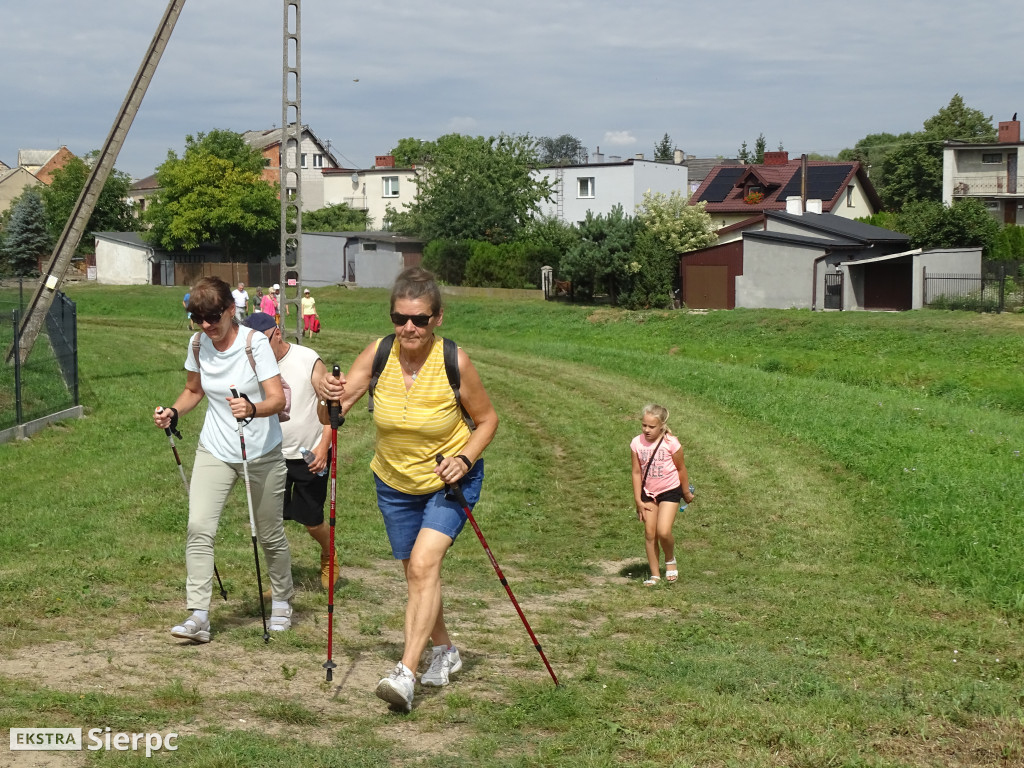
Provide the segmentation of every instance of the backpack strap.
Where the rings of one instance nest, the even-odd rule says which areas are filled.
[[[389,356],[395,340],[395,334],[391,334],[381,339],[376,349],[371,368],[371,376],[368,388],[368,409],[371,414],[374,409],[374,405],[373,396],[375,388]]]
[[[250,329],[246,341],[246,353],[250,364],[255,374],[256,371],[256,365],[252,349],[252,339],[256,329]],[[200,347],[200,333],[198,332],[192,337],[191,346],[197,368],[200,367],[199,353]],[[261,391],[262,393],[262,384],[260,384]]]
[[[461,394],[460,390],[461,380],[458,357],[458,345],[451,339],[443,336],[443,355],[446,374],[457,404],[467,425],[471,431],[475,430],[475,423],[461,403]]]

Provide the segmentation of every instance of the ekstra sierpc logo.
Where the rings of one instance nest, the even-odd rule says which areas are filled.
[[[15,751],[29,750],[40,751],[99,751],[145,751],[146,757],[151,757],[153,753],[162,750],[177,751],[177,733],[162,734],[158,733],[136,733],[114,732],[110,727],[89,729],[83,739],[83,728],[10,728],[10,750]]]

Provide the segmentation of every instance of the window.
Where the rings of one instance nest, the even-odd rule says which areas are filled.
[[[595,194],[595,181],[594,177],[582,177],[578,179],[578,198],[594,198]]]
[[[301,164],[300,164],[303,169],[307,168],[307,154],[302,152],[301,157]]]
[[[271,159],[269,158],[264,158],[263,163],[264,168],[269,168],[271,164]]]
[[[313,154],[313,168],[323,168],[323,154]]]
[[[362,251],[377,251],[377,243],[368,243],[364,242],[362,245]]]
[[[383,183],[383,197],[399,197],[399,176],[386,176],[382,177]]]
[[[847,207],[854,207],[854,185],[849,185],[846,190],[846,203]]]
[[[1001,153],[982,153],[982,164],[1001,164],[1003,160]]]

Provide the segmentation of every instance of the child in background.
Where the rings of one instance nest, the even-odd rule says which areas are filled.
[[[661,582],[659,547],[664,550],[667,582],[674,582],[679,578],[676,564],[674,535],[672,528],[682,500],[688,505],[694,498],[684,461],[684,455],[680,442],[667,428],[669,413],[663,406],[651,404],[644,407],[641,418],[642,432],[631,441],[632,467],[632,479],[637,516],[645,524],[645,544],[651,575],[643,584],[649,588]]]

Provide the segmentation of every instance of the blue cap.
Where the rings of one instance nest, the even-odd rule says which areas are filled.
[[[242,322],[242,325],[263,332],[273,329],[277,325],[273,316],[263,312],[254,312]]]

